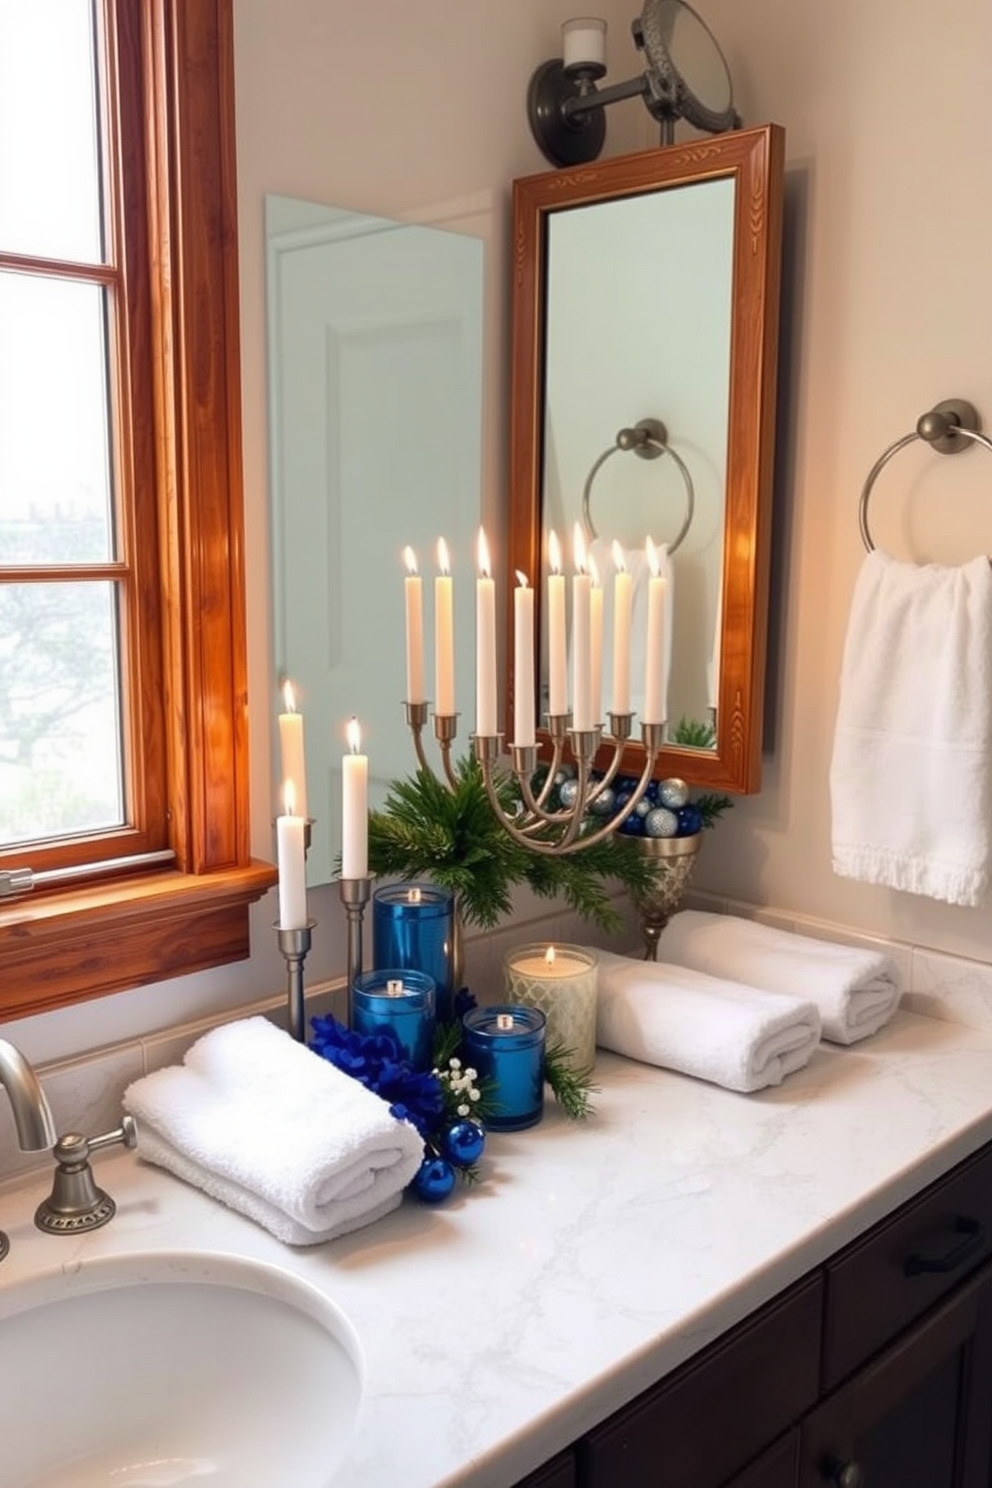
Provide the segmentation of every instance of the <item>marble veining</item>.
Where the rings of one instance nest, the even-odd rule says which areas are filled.
[[[744,1096],[606,1054],[599,1057],[597,1113],[587,1124],[570,1123],[552,1107],[540,1127],[490,1138],[481,1183],[434,1210],[410,1202],[375,1226],[313,1250],[297,1251],[127,1152],[98,1156],[98,1179],[119,1202],[116,1220],[99,1232],[74,1238],[39,1235],[30,1220],[45,1184],[36,1176],[0,1190],[0,1223],[11,1237],[11,1254],[0,1268],[0,1321],[7,1288],[45,1268],[86,1267],[96,1257],[170,1252],[227,1252],[280,1267],[329,1296],[354,1328],[364,1362],[364,1396],[353,1446],[333,1483],[355,1488],[507,1488],[992,1137],[992,1033],[902,1012],[876,1038],[848,1049],[820,1046],[809,1066],[776,1089]]]

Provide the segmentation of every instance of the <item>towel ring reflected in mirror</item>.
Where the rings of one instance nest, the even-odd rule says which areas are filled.
[[[949,399],[941,402],[918,419],[915,430],[901,437],[887,447],[869,472],[861,493],[859,508],[859,528],[865,549],[870,553],[875,549],[868,522],[868,504],[873,487],[880,472],[893,456],[907,446],[920,440],[927,442],[937,453],[948,454],[961,453],[973,444],[980,444],[992,453],[992,440],[979,431],[979,418],[976,408],[967,400]]]
[[[674,462],[683,477],[686,494],[686,513],[682,524],[673,540],[666,545],[670,556],[676,552],[691,527],[695,506],[695,491],[690,473],[685,463],[668,442],[666,428],[660,420],[647,418],[641,420],[631,428],[625,427],[618,431],[614,444],[604,451],[593,464],[585,481],[582,499],[582,525],[587,540],[593,540],[599,536],[592,521],[590,508],[592,487],[599,470],[610,457],[619,452],[631,451],[643,459],[656,459],[667,454]]]

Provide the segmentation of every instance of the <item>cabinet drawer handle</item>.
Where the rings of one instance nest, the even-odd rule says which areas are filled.
[[[964,1237],[942,1253],[913,1252],[905,1260],[903,1269],[906,1277],[926,1273],[948,1273],[958,1268],[980,1252],[987,1245],[987,1235],[984,1227],[979,1221],[961,1216],[954,1221],[953,1235]]]
[[[856,1459],[847,1460],[833,1456],[827,1456],[822,1463],[822,1475],[838,1488],[863,1488],[865,1477],[864,1469]]]

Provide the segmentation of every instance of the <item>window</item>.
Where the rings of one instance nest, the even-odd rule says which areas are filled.
[[[5,144],[0,173],[0,874],[31,868],[38,887],[0,900],[0,1019],[222,963],[248,954],[247,906],[275,880],[270,866],[251,862],[248,851],[246,722],[231,0],[0,0],[1,94],[15,99],[17,75],[33,75],[17,130],[1,121]],[[44,16],[42,60],[15,21]],[[48,87],[70,106],[70,124],[57,127]]]

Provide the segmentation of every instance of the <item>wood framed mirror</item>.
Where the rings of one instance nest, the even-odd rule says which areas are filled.
[[[651,541],[670,546],[671,603],[668,626],[668,739],[655,770],[707,788],[746,794],[759,790],[771,517],[783,189],[784,131],[771,124],[519,179],[513,185],[512,316],[508,591],[522,572],[535,587],[537,711],[545,713],[546,646],[541,622],[551,529],[571,552],[571,523],[630,552]],[[644,748],[634,743],[626,750],[623,769],[639,771]],[[510,669],[507,737],[512,738],[514,678]],[[648,446],[636,449],[636,437],[650,419]]]

